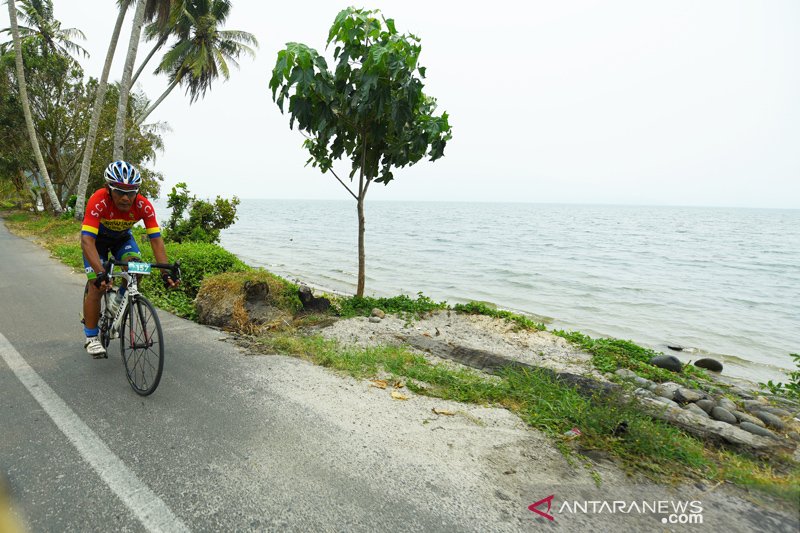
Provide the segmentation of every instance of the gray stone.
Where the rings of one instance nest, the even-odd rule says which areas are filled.
[[[777,437],[773,432],[763,427],[745,421],[740,423],[739,427],[744,430],[754,434],[769,437]]]
[[[614,374],[623,379],[628,380],[632,380],[638,377],[636,373],[628,369],[620,368],[615,371]]]
[[[719,406],[713,408],[710,414],[713,419],[731,424],[735,424],[738,422],[735,416],[729,411]]]
[[[728,398],[722,397],[717,402],[719,406],[731,412],[737,410],[738,408],[736,404]]]
[[[703,409],[706,413],[710,413],[712,409],[716,406],[716,401],[709,399],[703,399],[696,402],[696,405]]]
[[[638,376],[633,379],[634,383],[643,388],[649,389],[651,385],[655,386],[655,383],[645,378],[643,378]]]
[[[369,322],[374,323],[379,323],[381,322],[381,318],[377,316],[373,316],[369,317]]]
[[[377,317],[381,319],[385,318],[385,312],[382,310],[378,308],[373,308],[371,312],[371,316],[373,317]]]
[[[681,403],[688,403],[695,402],[702,399],[706,396],[703,392],[682,387],[675,392],[673,398],[676,402]]]
[[[680,388],[680,385],[672,382],[666,382],[657,385],[654,391],[656,395],[666,398],[670,400],[673,400],[675,392]]]
[[[792,431],[788,433],[788,436],[792,439],[798,442],[800,442],[800,433],[799,433],[795,431]]]
[[[754,414],[759,411],[763,410],[768,405],[764,401],[756,399],[757,400],[745,400],[743,403],[745,410],[749,412]]]
[[[658,402],[673,408],[680,409],[680,406],[675,402],[665,397],[659,396],[652,398]]]
[[[689,403],[683,408],[686,410],[696,414],[702,417],[707,418],[709,417],[708,413],[706,413],[703,409],[699,407],[694,403]]]
[[[697,367],[709,370],[715,372],[722,372],[724,366],[720,362],[714,359],[708,358],[698,359],[694,364]]]
[[[783,430],[785,427],[785,425],[781,419],[777,415],[764,411],[759,411],[753,414],[762,421],[768,426],[770,426],[779,430]]]
[[[767,405],[767,406],[762,407],[761,411],[773,414],[781,418],[792,418],[792,413],[784,409],[778,407],[772,406]]]
[[[668,348],[672,350],[677,351],[679,352],[684,350],[684,347],[678,344],[673,343],[671,344],[667,344],[667,348]]]
[[[682,369],[682,364],[679,359],[674,356],[670,355],[660,355],[650,359],[649,363],[660,368],[663,368],[675,372],[680,372]]]
[[[634,392],[635,396],[639,397],[654,398],[655,398],[655,394],[651,391],[647,389],[641,388],[637,388]]]
[[[739,422],[747,422],[761,427],[765,427],[765,424],[758,418],[746,413],[736,410],[731,413],[736,417]]]

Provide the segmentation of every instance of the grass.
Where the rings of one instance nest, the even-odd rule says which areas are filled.
[[[672,426],[649,417],[634,404],[620,397],[587,397],[535,370],[507,368],[498,377],[492,378],[473,370],[432,363],[402,347],[388,346],[353,348],[316,336],[305,336],[285,332],[254,339],[262,351],[298,357],[360,379],[391,375],[393,379],[405,381],[409,389],[418,394],[467,403],[502,406],[515,413],[530,426],[549,434],[566,454],[577,453],[560,436],[572,427],[580,427],[582,434],[578,443],[584,449],[601,450],[617,458],[629,471],[641,473],[653,481],[673,482],[685,479],[704,479],[712,482],[727,481],[762,491],[792,502],[800,498],[800,467],[787,459],[778,470],[766,460],[712,447]],[[618,431],[624,421],[628,429],[623,433]]]

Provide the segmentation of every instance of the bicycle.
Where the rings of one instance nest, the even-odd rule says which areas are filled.
[[[127,289],[115,313],[111,302],[117,295],[112,291],[107,291],[102,296],[99,323],[99,338],[104,348],[108,348],[112,339],[120,338],[120,349],[129,384],[137,394],[144,396],[152,394],[159,384],[163,370],[164,358],[163,332],[155,307],[138,291],[138,281],[140,276],[150,274],[152,268],[169,269],[173,279],[180,280],[180,259],[173,264],[167,264],[118,261],[112,258],[104,263],[103,267],[108,274],[109,280],[120,277],[127,281]],[[127,267],[127,270],[113,271],[115,267]]]

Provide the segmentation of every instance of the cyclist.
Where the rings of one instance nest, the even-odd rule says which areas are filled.
[[[100,301],[103,293],[111,289],[111,283],[102,263],[107,260],[110,252],[119,261],[139,260],[140,250],[129,228],[142,219],[157,263],[169,263],[152,203],[138,192],[141,182],[141,175],[131,164],[124,161],[115,161],[106,168],[104,175],[106,186],[96,191],[88,200],[81,233],[81,245],[87,280],[88,291],[83,303],[85,340],[84,346],[87,352],[95,358],[106,357],[105,349],[98,338],[98,325],[100,310]],[[173,288],[181,281],[174,279],[169,271],[162,271],[162,278],[166,287]],[[124,293],[125,287],[120,287],[120,294]]]

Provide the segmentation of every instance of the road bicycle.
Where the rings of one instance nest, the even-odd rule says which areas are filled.
[[[140,276],[149,275],[153,268],[170,270],[172,279],[180,280],[180,260],[173,264],[148,263],[136,261],[127,262],[110,259],[104,263],[104,269],[108,274],[109,280],[122,277],[127,283],[127,288],[115,310],[116,291],[107,291],[102,295],[100,316],[98,324],[100,341],[106,350],[113,338],[120,338],[120,350],[129,384],[137,394],[144,396],[154,393],[159,384],[163,370],[164,358],[163,332],[156,310],[152,303],[139,292],[138,283]],[[115,271],[115,267],[126,267],[127,270],[119,269]]]

